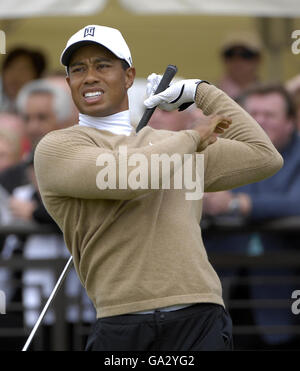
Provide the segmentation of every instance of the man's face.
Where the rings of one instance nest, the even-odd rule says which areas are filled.
[[[27,100],[24,114],[25,128],[25,134],[27,135],[33,146],[35,146],[43,136],[53,130],[58,129],[57,119],[55,112],[53,108],[53,98],[51,94],[43,93],[31,94]]]
[[[273,92],[275,93],[253,95],[248,97],[245,102],[244,107],[250,114],[262,127],[270,138],[272,142],[277,149],[281,149],[289,140],[294,128],[293,120],[287,117],[285,101],[279,93]]]
[[[257,55],[250,52],[246,49],[241,47],[236,47],[231,50],[229,54],[224,60],[226,68],[227,73],[236,83],[240,84],[247,83],[251,82],[257,78],[260,61],[260,57]]]
[[[121,61],[106,48],[96,45],[88,45],[80,48],[72,55],[69,67],[69,74],[67,81],[70,87],[74,102],[80,112],[87,115],[101,117],[111,115],[128,109],[128,103],[127,90],[132,85],[135,75],[135,68],[129,68],[125,71],[122,66]]]
[[[23,86],[25,84],[35,78],[36,74],[34,70],[31,62],[29,58],[24,56],[20,56],[13,61],[3,72],[3,81],[4,89],[9,98],[14,99],[17,95],[20,90]]]

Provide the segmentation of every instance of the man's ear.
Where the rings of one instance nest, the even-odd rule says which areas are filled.
[[[67,74],[66,79],[67,82],[69,87],[70,87],[70,78]]]
[[[133,84],[135,78],[136,72],[135,68],[133,67],[129,67],[125,72],[125,85],[126,89],[129,89]]]

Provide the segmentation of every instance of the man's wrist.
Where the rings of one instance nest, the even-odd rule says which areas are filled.
[[[199,152],[199,148],[201,148],[202,140],[201,134],[197,131],[191,128],[185,130],[186,133],[193,138],[194,142],[195,142],[196,148],[195,152]]]
[[[202,101],[205,96],[207,91],[211,85],[208,81],[204,80],[202,80],[198,83],[195,94],[194,101],[199,109],[200,108],[201,108]]]

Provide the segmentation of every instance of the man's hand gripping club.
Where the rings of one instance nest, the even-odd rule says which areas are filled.
[[[152,108],[156,106],[165,111],[171,111],[177,109],[180,111],[185,109],[189,106],[194,103],[196,94],[197,87],[203,80],[192,79],[182,80],[174,83],[161,93],[154,95],[154,93],[161,79],[161,75],[154,74],[148,75],[147,92],[148,98],[143,102],[147,108]],[[200,144],[197,150],[202,151],[209,145],[217,141],[217,134],[222,134],[229,127],[232,122],[230,118],[218,115],[214,115],[206,116],[204,115],[187,128],[196,131],[200,134],[201,140]]]

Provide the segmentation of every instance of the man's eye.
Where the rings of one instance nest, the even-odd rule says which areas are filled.
[[[41,113],[37,115],[38,120],[43,121],[47,120],[48,119],[48,115],[46,114]]]
[[[102,63],[97,65],[97,69],[102,69],[110,67],[110,66],[111,65]]]
[[[75,73],[82,72],[83,71],[83,67],[75,67],[77,68],[73,68],[71,71],[71,73]]]

